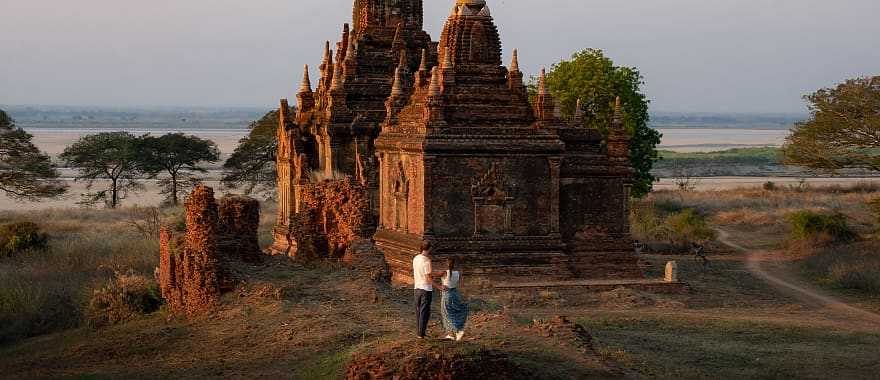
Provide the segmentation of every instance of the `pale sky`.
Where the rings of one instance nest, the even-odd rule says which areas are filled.
[[[324,40],[338,41],[342,24],[351,18],[351,0],[0,0],[0,105],[141,106],[274,106],[281,97],[293,98],[302,74],[302,64],[319,64]],[[513,47],[519,49],[522,69],[531,74],[585,47],[601,48],[620,65],[639,67],[644,76],[653,112],[719,112],[804,113],[802,95],[855,76],[880,75],[880,0],[488,0],[502,37],[506,62]],[[426,29],[436,41],[454,0],[425,0]]]

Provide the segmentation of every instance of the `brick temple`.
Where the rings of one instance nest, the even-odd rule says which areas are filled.
[[[307,66],[294,115],[289,115],[287,102],[282,100],[279,132],[278,177],[279,210],[273,252],[294,255],[298,215],[305,212],[301,193],[319,183],[353,177],[367,196],[370,220],[364,227],[384,254],[396,283],[411,282],[411,261],[423,242],[432,242],[438,264],[446,257],[455,257],[468,274],[490,279],[526,278],[548,280],[641,278],[629,231],[627,205],[633,172],[629,162],[629,138],[623,126],[620,102],[606,142],[598,130],[584,127],[580,109],[571,120],[564,120],[540,73],[538,94],[530,103],[515,49],[509,67],[503,67],[501,41],[489,7],[484,0],[456,0],[438,43],[423,30],[422,0],[355,0],[352,29],[346,23],[334,54],[327,42],[317,88],[312,89]],[[321,229],[327,232],[327,216]]]

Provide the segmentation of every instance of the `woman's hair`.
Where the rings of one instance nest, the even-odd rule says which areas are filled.
[[[450,258],[447,261],[447,265],[449,270],[454,270],[455,268],[455,264],[456,264],[454,259]]]

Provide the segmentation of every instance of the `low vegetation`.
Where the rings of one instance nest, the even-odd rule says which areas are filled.
[[[875,296],[880,294],[880,241],[864,241],[852,245],[823,247],[817,250],[803,262],[808,272],[819,282],[836,288],[854,291]]]
[[[89,325],[93,327],[102,327],[128,321],[137,317],[157,311],[162,303],[161,296],[158,285],[154,278],[132,273],[117,273],[104,286],[94,291],[89,303],[86,316]]]
[[[791,240],[799,242],[822,242],[845,243],[852,242],[858,237],[856,232],[849,226],[846,216],[840,213],[822,213],[805,210],[795,212],[789,215],[788,219],[791,224],[791,231],[789,235]]]
[[[635,202],[631,210],[631,224],[635,238],[655,249],[668,250],[675,252],[682,252],[687,251],[691,244],[704,244],[715,239],[717,234],[709,225],[704,215],[693,208],[679,208],[675,203],[645,201]]]
[[[0,225],[0,257],[6,257],[15,255],[30,250],[45,250],[47,246],[48,236],[42,232],[39,226],[32,222],[24,221],[4,224]]]
[[[0,342],[7,342],[82,325],[86,318],[89,302],[95,291],[104,287],[106,281],[117,272],[152,278],[154,270],[158,263],[158,241],[146,237],[127,224],[129,217],[125,211],[69,209],[22,213],[0,212],[0,218],[19,224],[26,218],[41,221],[42,231],[50,237],[43,252],[30,251],[0,260]]]

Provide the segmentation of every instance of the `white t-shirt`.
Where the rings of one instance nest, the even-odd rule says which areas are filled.
[[[432,271],[432,267],[431,260],[427,257],[419,253],[413,260],[413,267],[414,289],[419,289],[427,291],[433,291],[432,283],[430,275]]]
[[[461,273],[458,271],[451,271],[447,270],[445,275],[443,276],[442,281],[444,286],[450,289],[455,289],[459,287],[461,277]]]

